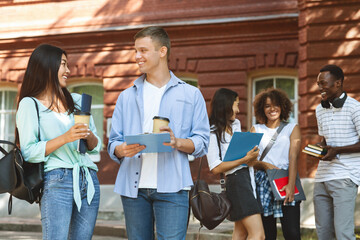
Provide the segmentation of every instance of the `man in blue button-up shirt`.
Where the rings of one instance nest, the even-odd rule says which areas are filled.
[[[188,159],[188,154],[198,157],[204,156],[207,152],[210,131],[205,102],[199,90],[187,84],[175,76],[168,68],[168,59],[170,51],[170,40],[165,30],[159,27],[149,27],[142,30],[135,35],[135,41],[136,61],[143,75],[135,81],[133,86],[122,92],[117,101],[112,120],[112,127],[109,140],[108,151],[112,159],[120,164],[120,166],[115,185],[115,192],[121,195],[125,216],[127,232],[129,239],[154,239],[154,222],[155,222],[157,239],[185,239],[189,204],[188,191],[192,185],[192,181]],[[154,115],[168,118],[170,122],[168,127],[161,127],[161,131],[170,133],[171,142],[166,144],[174,148],[171,152],[148,154],[138,153],[146,147],[137,144],[127,145],[123,136],[143,133],[147,131]]]

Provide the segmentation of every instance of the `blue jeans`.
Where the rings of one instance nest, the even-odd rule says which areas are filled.
[[[157,238],[159,240],[167,239],[165,240],[180,240],[185,239],[187,228],[187,224],[189,205],[188,191],[182,190],[175,193],[159,193],[154,189],[139,189],[138,197],[136,198],[121,197],[125,215],[127,234],[129,240],[150,240],[155,239],[154,232],[154,223],[155,221]]]
[[[89,169],[95,188],[95,194],[90,205],[87,202],[87,182],[85,178],[85,173],[81,167],[79,180],[82,205],[79,213],[73,198],[73,180],[72,169],[58,168],[45,173],[44,186],[44,190],[40,205],[43,237],[44,240],[61,240],[72,239],[91,240],[97,217],[100,197],[100,192],[99,183],[97,178],[96,171]]]

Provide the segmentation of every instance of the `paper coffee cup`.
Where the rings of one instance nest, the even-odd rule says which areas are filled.
[[[169,119],[165,117],[155,116],[153,118],[153,133],[160,133],[160,127],[167,126],[168,126],[168,125],[170,121]]]
[[[80,123],[87,124],[89,126],[90,119],[90,115],[92,115],[88,112],[84,112],[79,111],[75,112],[74,113],[74,118],[75,124]]]

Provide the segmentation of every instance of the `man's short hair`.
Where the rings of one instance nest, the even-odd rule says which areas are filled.
[[[344,79],[344,77],[343,70],[339,67],[336,65],[328,64],[330,65],[327,65],[323,66],[320,70],[320,72],[328,72],[326,71],[330,72],[331,75],[335,77],[336,80],[341,80],[342,83]]]
[[[158,26],[151,26],[142,29],[134,36],[134,40],[136,40],[140,38],[149,37],[154,41],[158,43],[160,47],[165,46],[167,49],[167,56],[169,59],[171,45],[170,40],[170,39],[167,33],[162,27]]]

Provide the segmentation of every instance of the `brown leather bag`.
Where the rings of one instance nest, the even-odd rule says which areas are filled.
[[[223,190],[219,193],[210,192],[208,185],[205,181],[200,179],[200,176],[202,159],[201,157],[200,162],[198,177],[190,191],[190,203],[194,217],[199,220],[201,225],[205,226],[207,229],[211,230],[218,226],[229,214],[231,208],[231,204],[226,195],[224,187],[224,180],[223,173],[221,181]]]

